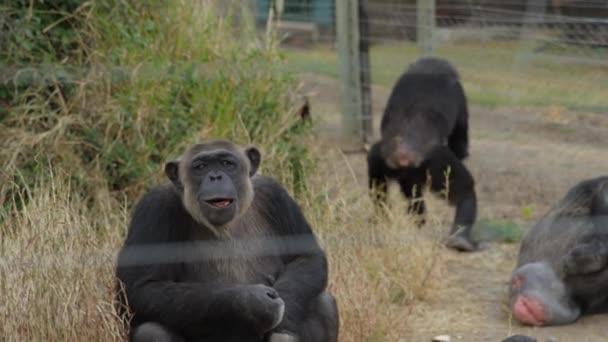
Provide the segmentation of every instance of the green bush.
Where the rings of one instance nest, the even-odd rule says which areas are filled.
[[[0,36],[0,46],[4,46],[0,51],[0,60],[6,63],[15,63],[20,64],[50,62],[67,58],[81,60],[84,51],[79,34],[83,23],[81,17],[87,9],[87,1],[81,0],[67,0],[53,1],[7,0],[0,8],[0,28],[4,34]]]
[[[21,71],[4,88],[4,94],[10,94],[8,110],[0,116],[0,145],[8,147],[0,150],[0,161],[7,171],[2,174],[2,193],[6,199],[15,199],[22,188],[30,186],[41,171],[41,162],[60,168],[72,177],[75,189],[94,204],[96,196],[109,191],[119,196],[126,195],[131,199],[162,178],[162,164],[180,153],[185,146],[206,138],[227,138],[243,144],[255,144],[264,152],[263,172],[271,173],[296,192],[304,189],[306,169],[312,166],[305,143],[310,130],[299,123],[292,110],[294,78],[286,71],[272,39],[258,37],[240,2],[141,1],[129,2],[114,0],[84,2],[66,1],[50,10],[48,2],[34,2],[33,8],[29,8],[29,1],[14,1],[8,7],[10,21],[22,25],[10,32],[9,44],[13,47],[0,57],[4,62],[18,65]],[[19,40],[24,31],[31,31],[31,41],[24,45]]]

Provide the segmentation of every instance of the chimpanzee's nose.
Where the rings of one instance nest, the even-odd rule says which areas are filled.
[[[279,297],[278,293],[275,290],[271,290],[266,293],[266,294],[269,298],[274,299],[280,298]]]
[[[212,181],[220,181],[222,178],[222,174],[216,172],[214,173],[209,174],[209,180]]]

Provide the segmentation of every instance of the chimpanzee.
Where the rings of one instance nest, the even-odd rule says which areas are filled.
[[[568,191],[564,198],[530,229],[521,243],[517,266],[512,275],[510,283],[510,305],[514,317],[523,324],[537,326],[569,324],[577,320],[581,315],[608,311],[608,175],[580,182]]]
[[[425,57],[412,64],[399,79],[392,90],[381,121],[381,140],[372,146],[368,154],[368,165],[369,187],[377,207],[386,204],[386,196],[389,180],[395,180],[399,183],[401,192],[409,201],[408,212],[419,215],[425,214],[425,205],[422,199],[423,187],[428,183],[432,192],[445,194],[449,203],[456,207],[456,211],[447,246],[462,251],[472,251],[477,249],[477,242],[473,241],[470,232],[477,216],[477,203],[473,177],[462,162],[468,155],[468,115],[467,100],[456,69],[446,60],[432,57]],[[425,223],[423,217],[419,224]]]
[[[124,245],[118,256],[117,267],[119,314],[130,317],[130,340],[135,341],[318,341],[337,342],[339,322],[336,300],[326,289],[328,274],[327,260],[300,208],[283,187],[272,178],[256,175],[261,156],[255,147],[244,148],[226,140],[212,140],[189,147],[179,159],[166,163],[165,172],[170,182],[153,189],[142,198],[134,209]]]

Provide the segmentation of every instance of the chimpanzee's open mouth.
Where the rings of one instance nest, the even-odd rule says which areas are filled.
[[[233,203],[233,200],[231,199],[219,198],[215,199],[207,200],[205,202],[211,206],[217,208],[223,208],[227,207]]]

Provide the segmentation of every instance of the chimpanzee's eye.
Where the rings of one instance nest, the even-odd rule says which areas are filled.
[[[198,171],[202,171],[203,170],[207,167],[207,163],[203,162],[196,162],[193,166],[194,169]]]
[[[234,166],[234,163],[232,161],[226,160],[221,160],[220,165],[221,163],[221,166],[228,168]]]

